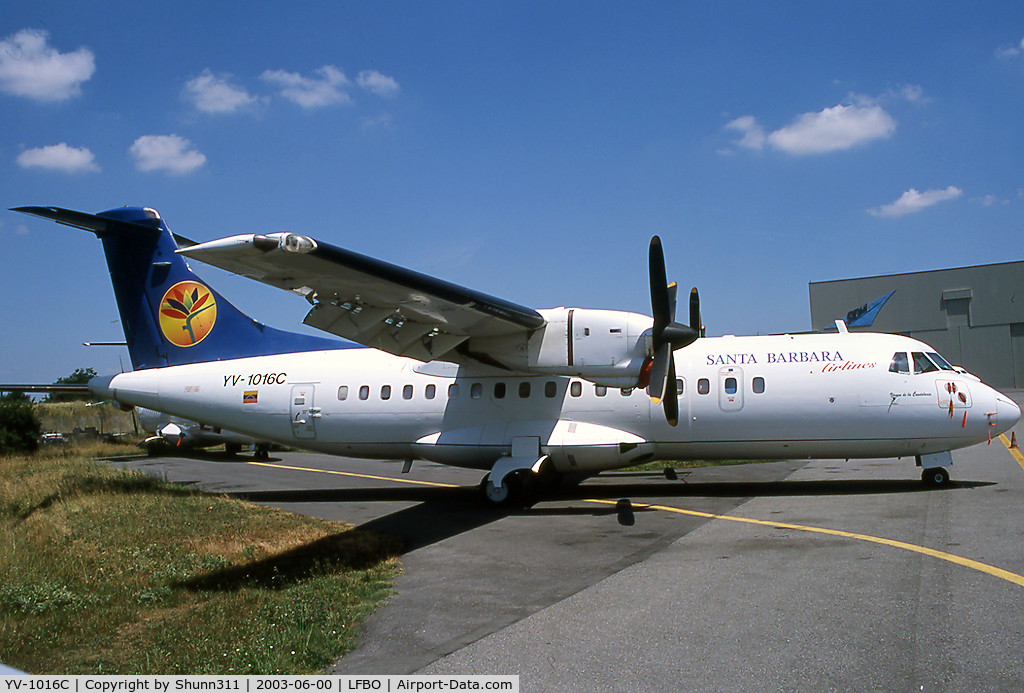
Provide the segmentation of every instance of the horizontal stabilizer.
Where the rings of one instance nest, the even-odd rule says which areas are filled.
[[[147,216],[146,220],[129,221],[103,216],[96,215],[55,207],[38,207],[31,206],[14,208],[10,210],[55,221],[61,224],[95,232],[98,237],[102,238],[108,235],[128,232],[135,233],[142,231],[149,231],[155,234],[160,234],[160,216],[153,210],[147,210]]]

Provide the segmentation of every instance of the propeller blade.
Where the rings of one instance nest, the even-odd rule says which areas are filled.
[[[653,333],[656,347],[660,346],[660,334],[663,328],[672,322],[671,306],[669,292],[667,284],[664,256],[660,238],[656,235],[652,237],[649,252],[649,266],[651,293],[651,299],[654,322],[654,329]]]
[[[693,287],[690,293],[689,311],[690,327],[698,332],[699,336],[703,337],[704,333],[703,326],[701,322],[699,294],[697,288]]]
[[[668,377],[672,364],[672,344],[666,343],[659,347],[655,354],[650,373],[648,389],[649,396],[655,404],[659,404],[666,395],[666,385]]]
[[[670,426],[677,426],[679,417],[678,394],[676,383],[676,373],[674,363],[674,359],[670,355],[668,370],[667,389],[664,400],[664,407],[667,420]]]

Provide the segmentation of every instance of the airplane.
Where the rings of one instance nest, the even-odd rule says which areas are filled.
[[[691,459],[914,458],[926,484],[948,485],[951,451],[987,441],[1016,424],[1021,410],[1010,398],[955,368],[924,342],[898,335],[848,331],[840,320],[835,333],[705,337],[697,290],[690,291],[689,326],[675,321],[677,285],[667,283],[661,238],[653,236],[648,253],[653,318],[630,312],[564,307],[536,310],[294,233],[245,234],[179,247],[161,216],[151,208],[123,207],[94,215],[53,207],[21,207],[14,210],[94,232],[102,240],[135,371],[96,378],[88,385],[95,394],[305,450],[356,457],[405,461],[405,473],[417,459],[486,471],[480,488],[495,505],[522,501],[524,488],[570,476],[578,478],[647,462]],[[303,323],[370,348],[345,348],[339,341],[273,330],[245,316],[191,271],[189,257],[303,296],[311,307]]]
[[[246,446],[253,446],[253,456],[257,459],[267,459],[269,455],[269,444],[259,441],[251,436],[246,436],[218,427],[211,426],[143,407],[135,407],[138,417],[139,425],[145,432],[151,434],[139,445],[146,448],[150,456],[160,455],[165,446],[187,450],[212,447],[223,445],[227,454],[237,454]]]

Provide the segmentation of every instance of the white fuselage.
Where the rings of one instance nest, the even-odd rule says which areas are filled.
[[[680,389],[678,426],[672,427],[644,391],[604,388],[578,378],[516,373],[438,363],[423,363],[370,349],[310,352],[193,364],[119,374],[97,391],[128,404],[142,406],[266,440],[332,454],[385,459],[426,459],[453,465],[489,469],[499,458],[533,450],[549,456],[557,470],[594,472],[654,460],[697,459],[875,458],[926,455],[973,445],[1013,426],[1021,412],[1010,399],[968,375],[946,369],[914,374],[912,353],[935,351],[917,340],[894,335],[844,333],[701,339],[674,355]],[[895,353],[911,354],[909,372],[889,371]]]

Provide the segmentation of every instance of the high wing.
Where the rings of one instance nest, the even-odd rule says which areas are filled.
[[[178,249],[180,254],[306,297],[313,307],[302,322],[341,337],[397,355],[428,361],[437,359],[462,363],[472,361],[501,366],[488,356],[489,348],[475,350],[468,340],[483,340],[525,344],[532,333],[545,326],[545,319],[538,311],[294,233],[240,235]]]

